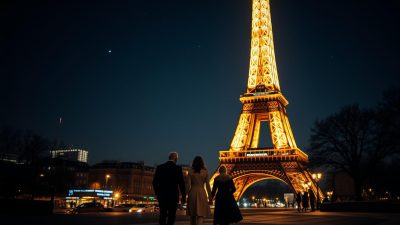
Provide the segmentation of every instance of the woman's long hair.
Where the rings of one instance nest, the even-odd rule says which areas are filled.
[[[201,156],[197,156],[193,159],[192,166],[192,170],[193,168],[194,172],[198,173],[202,170],[200,169],[206,169],[205,166],[204,162]]]

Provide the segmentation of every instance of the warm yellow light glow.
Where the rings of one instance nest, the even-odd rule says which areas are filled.
[[[324,194],[320,190],[317,182],[322,176],[321,172],[311,176],[307,168],[308,163],[308,156],[298,148],[290,125],[286,109],[288,101],[281,92],[276,65],[270,8],[270,0],[252,0],[252,19],[251,42],[249,72],[246,92],[240,98],[242,109],[229,149],[219,153],[220,165],[224,165],[228,168],[228,172],[233,178],[236,188],[234,195],[236,200],[240,199],[248,187],[256,182],[266,179],[278,179],[292,187],[295,193],[310,189],[317,193],[322,198]],[[270,136],[262,136],[264,123],[268,125]],[[260,146],[266,138],[270,139],[271,146]],[[211,184],[218,173],[212,175]],[[251,197],[255,201],[255,195]]]
[[[321,179],[322,175],[321,173],[314,173],[313,175],[312,173],[312,178],[317,182]]]
[[[114,198],[118,199],[120,196],[120,194],[119,193],[115,193],[114,196]]]
[[[269,0],[253,0],[252,13],[252,21],[251,44],[250,56],[249,75],[247,89],[247,93],[252,93],[256,91],[256,87],[262,85],[269,91],[280,91],[279,83],[275,58],[272,26]]]
[[[108,173],[106,176],[106,178],[110,178],[111,177]]]

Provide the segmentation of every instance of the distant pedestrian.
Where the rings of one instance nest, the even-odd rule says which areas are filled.
[[[184,204],[186,199],[186,193],[183,175],[181,166],[176,165],[178,158],[178,153],[172,151],[169,155],[169,161],[161,165],[157,166],[153,180],[153,187],[159,203],[160,210],[159,221],[159,225],[173,225],[175,221],[176,215],[176,211],[178,206],[179,198],[179,190],[182,196],[181,203]]]
[[[233,195],[236,190],[234,183],[231,177],[227,174],[226,167],[222,165],[219,169],[219,174],[214,180],[212,191],[212,199],[215,195],[214,224],[225,225],[232,223],[237,223],[243,219],[240,211],[236,201]]]
[[[302,202],[302,211],[305,212],[306,212],[308,207],[309,207],[309,199],[307,191],[306,190],[303,194],[301,202]]]
[[[301,203],[302,199],[302,196],[300,190],[296,195],[296,199],[297,207],[298,212],[301,212],[302,207]]]
[[[315,201],[316,199],[314,193],[310,188],[309,191],[309,200],[312,213],[314,210],[315,212]]]

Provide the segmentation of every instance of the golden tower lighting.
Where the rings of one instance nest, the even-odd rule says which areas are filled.
[[[246,189],[254,183],[266,179],[278,179],[289,185],[294,192],[303,191],[303,184],[310,183],[310,188],[315,192],[321,193],[318,189],[307,168],[308,156],[297,147],[290,125],[286,109],[288,102],[281,92],[276,64],[274,47],[270,6],[270,0],[252,0],[252,21],[250,58],[248,79],[246,92],[239,97],[243,105],[236,130],[229,149],[219,153],[220,165],[225,165],[235,183],[237,190],[234,195],[237,200],[242,196]],[[259,146],[259,140],[266,137],[260,137],[260,133],[262,122],[268,122],[272,147]]]

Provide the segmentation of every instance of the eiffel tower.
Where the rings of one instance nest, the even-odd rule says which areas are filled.
[[[233,194],[238,201],[249,186],[259,181],[267,179],[277,179],[287,184],[295,193],[304,191],[310,188],[316,193],[318,188],[310,173],[307,169],[308,161],[308,156],[297,147],[289,122],[286,109],[288,102],[281,92],[279,82],[275,57],[269,0],[252,0],[252,20],[250,60],[248,80],[246,93],[240,96],[240,100],[243,104],[241,113],[235,133],[232,141],[229,150],[219,152],[220,165],[226,166],[228,174],[232,175],[237,191]],[[264,148],[259,146],[259,140],[268,136],[260,137],[261,122],[269,123],[272,144],[272,148]],[[319,196],[321,200],[324,194],[319,190]],[[210,181],[215,177],[217,172]]]

